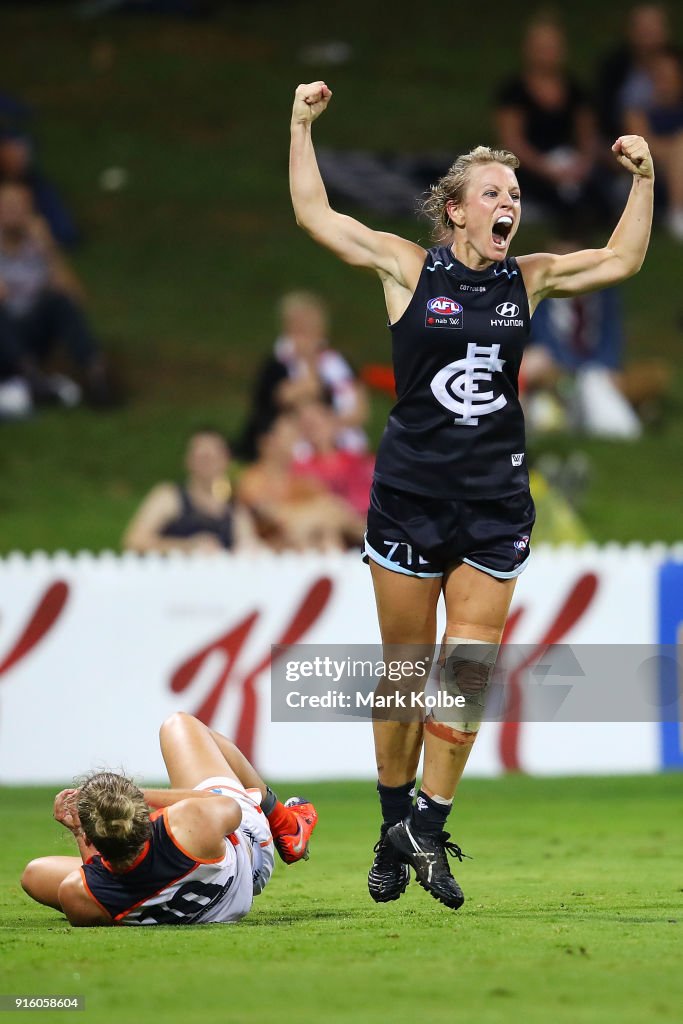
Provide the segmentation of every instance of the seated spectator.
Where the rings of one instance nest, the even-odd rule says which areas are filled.
[[[535,201],[560,218],[564,224],[575,223],[577,216],[587,221],[605,217],[609,207],[605,186],[597,166],[598,138],[594,115],[584,92],[566,69],[566,42],[564,33],[557,23],[544,19],[529,24],[523,43],[523,66],[520,74],[503,85],[498,92],[496,107],[497,130],[502,145],[519,156],[522,165],[517,173],[523,197]]]
[[[662,4],[649,3],[632,6],[627,19],[625,39],[617,48],[606,55],[599,66],[596,87],[596,100],[600,129],[605,141],[611,144],[617,137],[627,131],[624,119],[625,110],[635,108],[642,109],[648,106],[652,98],[653,86],[651,75],[651,63],[654,56],[671,41],[667,12]]]
[[[680,52],[670,47],[660,51],[652,57],[649,67],[652,85],[652,91],[649,101],[639,106],[633,106],[625,112],[626,132],[643,135],[647,139],[666,191],[668,205],[667,226],[672,236],[679,242],[683,242],[683,62]]]
[[[238,445],[239,454],[249,460],[255,456],[255,438],[281,411],[293,411],[312,398],[328,400],[337,418],[337,443],[340,448],[361,452],[367,448],[367,437],[363,429],[368,413],[365,391],[345,358],[328,345],[328,320],[326,306],[316,295],[305,292],[294,292],[285,296],[280,303],[281,333],[276,342],[274,352],[262,366],[253,392],[252,409],[242,438]]]
[[[293,467],[296,476],[317,480],[330,492],[345,500],[362,518],[367,516],[374,465],[374,457],[367,453],[340,449],[336,444],[337,430],[336,417],[328,405],[313,399],[301,407],[298,416],[298,424],[304,444],[297,445]]]
[[[230,452],[225,440],[219,431],[207,428],[194,432],[189,439],[185,455],[186,479],[184,484],[160,483],[149,493],[127,527],[123,540],[124,549],[140,553],[180,551],[209,554],[230,550],[243,551],[259,547],[250,514],[242,505],[234,500],[228,474],[230,466]]]
[[[668,368],[658,360],[643,361],[624,368],[624,329],[620,295],[616,287],[565,299],[545,299],[538,307],[531,321],[531,342],[524,355],[520,378],[530,431],[571,427],[598,436],[632,439],[640,435],[641,427],[635,408],[649,417],[668,387],[670,375]],[[581,239],[573,239],[549,244],[548,249],[558,253],[575,251],[586,246]]]
[[[239,498],[253,514],[260,536],[275,550],[300,550],[339,551],[351,545],[361,544],[366,519],[357,513],[345,500],[329,492],[322,482],[311,477],[297,474],[294,469],[295,451],[302,441],[295,414],[285,413],[278,416],[257,438],[258,459],[244,470],[237,485]]]
[[[0,190],[0,361],[28,379],[36,400],[58,399],[69,405],[77,404],[81,389],[72,381],[60,375],[45,376],[46,367],[60,342],[80,371],[90,400],[95,404],[107,404],[111,398],[104,361],[82,309],[83,291],[79,281],[60,253],[44,221],[35,214],[29,191],[22,185],[1,185]]]

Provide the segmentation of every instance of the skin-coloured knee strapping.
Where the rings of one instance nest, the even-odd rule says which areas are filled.
[[[480,727],[485,708],[487,693],[500,646],[489,642],[457,637],[446,637],[443,652],[443,662],[440,679],[441,691],[454,698],[461,698],[459,707],[437,707],[434,711],[431,731],[437,732],[438,726],[444,727],[463,737],[459,742],[468,742],[465,738],[471,736],[473,741]]]

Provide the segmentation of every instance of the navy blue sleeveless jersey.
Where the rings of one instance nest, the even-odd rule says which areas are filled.
[[[189,924],[203,919],[221,901],[225,903],[235,880],[236,869],[234,853],[210,860],[200,860],[182,849],[170,833],[164,811],[158,810],[150,816],[152,831],[140,854],[128,869],[116,873],[98,853],[81,866],[83,880],[90,895],[118,924]],[[236,836],[227,836],[233,847],[239,844]]]
[[[473,271],[454,258],[448,246],[429,249],[414,295],[402,317],[391,326],[393,363],[398,399],[390,415],[377,455],[375,478],[383,484],[436,498],[473,500],[505,497],[528,489],[523,416],[518,396],[518,374],[524,346],[528,339],[530,315],[526,290],[515,258],[509,258],[482,271]]]
[[[90,893],[105,910],[115,919],[124,914],[133,907],[145,901],[148,897],[186,875],[196,866],[197,861],[180,850],[168,834],[163,816],[160,812],[152,816],[152,834],[141,855],[133,866],[123,873],[113,873],[98,853],[82,866],[83,875]]]

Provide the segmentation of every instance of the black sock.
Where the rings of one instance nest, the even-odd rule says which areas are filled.
[[[275,793],[271,790],[269,786],[266,786],[267,791],[265,796],[261,799],[261,809],[266,817],[271,813],[276,804],[278,799]]]
[[[378,781],[377,786],[382,810],[383,822],[388,825],[393,825],[405,819],[410,814],[414,795],[415,779],[402,785],[395,787],[389,787],[382,784]]]
[[[435,801],[428,796],[420,789],[416,802],[412,809],[411,824],[415,831],[423,834],[434,835],[440,834],[444,828],[453,803],[443,804]]]

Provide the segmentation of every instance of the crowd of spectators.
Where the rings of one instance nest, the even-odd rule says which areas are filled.
[[[500,143],[514,151],[522,160],[518,175],[527,212],[530,200],[557,235],[546,247],[549,251],[566,252],[589,245],[614,219],[623,204],[628,181],[611,157],[610,144],[622,133],[642,134],[649,141],[657,167],[656,202],[658,214],[672,238],[683,242],[683,59],[672,41],[666,7],[658,4],[635,4],[624,21],[624,39],[598,63],[593,92],[583,88],[572,73],[565,33],[559,21],[547,16],[536,18],[525,28],[519,73],[499,87],[494,118]],[[628,441],[641,435],[643,422],[659,418],[671,377],[670,368],[657,359],[628,364],[624,354],[626,333],[619,290],[609,289],[573,299],[552,299],[541,303],[532,321],[532,343],[525,353],[521,380],[529,432],[565,429]]]
[[[183,484],[162,483],[156,486],[143,502],[124,535],[124,548],[140,552],[247,550],[257,549],[334,552],[358,546],[363,536],[374,464],[364,427],[369,408],[365,390],[348,361],[328,344],[328,312],[320,296],[305,291],[287,294],[278,305],[280,333],[256,378],[248,420],[236,446],[241,465],[231,467],[231,451],[225,439],[215,430],[200,430],[189,439],[185,462],[187,477]]]
[[[370,372],[357,373],[345,356],[331,346],[328,308],[320,295],[298,290],[281,298],[274,346],[256,374],[243,429],[231,446],[215,428],[202,428],[188,439],[183,483],[158,483],[144,500],[126,531],[122,545],[132,551],[318,550],[337,551],[358,545],[362,539],[374,462],[366,431],[370,403],[363,380],[374,381]],[[638,133],[648,138],[658,168],[656,206],[671,237],[683,242],[683,57],[673,41],[665,6],[656,3],[633,6],[624,21],[623,39],[599,61],[591,90],[574,75],[566,33],[558,18],[545,14],[534,17],[524,29],[517,72],[498,85],[493,106],[494,141],[518,154],[521,164],[518,174],[527,214],[536,212],[555,233],[546,248],[560,253],[589,245],[596,230],[603,232],[623,203],[626,183],[608,149],[619,133]],[[64,254],[79,239],[74,220],[37,164],[28,108],[11,96],[0,94],[0,419],[26,416],[41,402],[110,404],[112,396],[106,361],[86,314],[84,290]],[[565,429],[622,439],[636,438],[666,392],[670,373],[660,362],[629,364],[624,357],[625,328],[618,290],[608,289],[573,299],[552,299],[541,304],[532,322],[532,343],[525,354],[520,381],[530,430]],[[363,369],[381,372],[384,390],[394,387],[390,366]],[[103,2],[101,9],[128,6]]]
[[[286,294],[278,306],[278,329],[273,348],[256,375],[244,428],[233,446],[242,468],[232,474],[230,496],[218,501],[215,490],[227,487],[229,452],[217,434],[192,439],[187,457],[188,479],[184,486],[162,484],[147,498],[126,535],[126,545],[138,550],[243,548],[245,544],[278,550],[340,551],[361,541],[368,504],[373,465],[365,429],[369,407],[365,387],[346,358],[330,345],[328,310],[320,296],[302,291]],[[644,134],[651,143],[658,166],[659,204],[672,237],[683,240],[683,73],[680,54],[672,44],[665,7],[658,4],[638,4],[628,13],[622,42],[600,62],[593,96],[573,75],[566,36],[560,21],[543,14],[525,27],[518,72],[498,87],[493,118],[499,143],[515,152],[522,162],[518,174],[526,207],[537,211],[557,233],[546,245],[550,251],[565,252],[591,245],[591,235],[611,223],[624,200],[623,178],[611,156],[610,145],[621,132]],[[530,432],[561,429],[626,440],[640,436],[642,424],[658,408],[669,384],[669,369],[657,360],[628,364],[624,355],[626,333],[619,291],[613,288],[576,298],[545,300],[532,320],[532,341],[523,360],[521,386]],[[202,476],[195,464],[199,442],[215,447],[214,474]],[[564,516],[564,535],[576,539],[581,532],[568,504],[556,495],[551,503]],[[554,493],[537,469],[534,486],[550,500]],[[216,529],[206,527],[209,513],[216,518]],[[249,530],[236,530],[237,520],[249,523]],[[575,524],[567,534],[567,516]],[[187,537],[192,525],[197,539]]]
[[[94,406],[110,406],[114,395],[103,354],[85,312],[85,289],[65,256],[65,249],[78,243],[76,223],[55,188],[36,165],[35,144],[30,131],[30,111],[23,102],[8,94],[0,93],[0,420],[25,418],[41,403],[56,403],[69,407],[79,404],[83,396]]]
[[[590,73],[578,75],[558,6],[524,20],[516,69],[496,85],[491,95],[491,121],[475,139],[458,141],[458,122],[452,123],[451,151],[429,150],[419,153],[330,150],[322,146],[318,154],[322,176],[335,201],[362,206],[375,214],[413,215],[416,193],[430,186],[446,169],[467,141],[496,143],[514,151],[521,160],[519,175],[525,206],[525,218],[551,222],[555,230],[605,231],[623,205],[629,184],[609,149],[619,134],[643,133],[651,144],[657,164],[656,196],[657,216],[674,239],[683,241],[682,183],[683,93],[682,51],[674,39],[666,6],[659,3],[640,3],[623,12],[616,45],[603,53]]]
[[[619,174],[608,148],[621,133],[643,134],[649,141],[658,167],[658,203],[672,237],[683,242],[683,74],[682,51],[673,44],[666,7],[656,3],[634,5],[625,20],[623,41],[599,61],[592,89],[585,89],[572,72],[567,39],[560,21],[548,16],[537,17],[528,25],[523,40],[519,72],[499,87],[495,102],[495,125],[499,141],[518,155],[521,161],[519,177],[525,200],[531,199],[564,232],[570,227],[584,231],[603,224],[623,202],[624,176]]]

